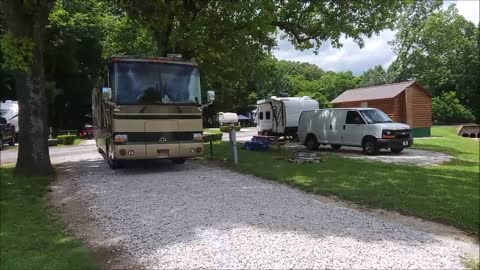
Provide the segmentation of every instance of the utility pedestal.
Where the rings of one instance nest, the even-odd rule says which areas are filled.
[[[232,122],[230,125],[229,123],[229,140],[231,148],[234,164],[238,164],[238,155],[236,143],[236,135],[235,126]]]

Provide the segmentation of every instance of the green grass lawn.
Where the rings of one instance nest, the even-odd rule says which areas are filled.
[[[1,178],[0,203],[0,269],[4,270],[11,269],[97,269],[88,251],[79,241],[75,240],[63,232],[62,226],[50,215],[45,196],[50,179],[46,177],[17,177],[13,175],[13,168],[2,167],[0,173]]]
[[[275,160],[275,156],[289,156],[284,150],[272,149],[267,152],[258,152],[239,150],[240,165],[236,169],[248,173],[280,182],[290,184],[307,191],[325,195],[331,195],[357,203],[361,205],[398,211],[404,214],[415,216],[452,225],[479,235],[479,142],[457,136],[453,127],[434,127],[432,131],[434,138],[415,140],[415,147],[445,152],[455,156],[454,160],[446,164],[428,167],[422,167],[402,165],[395,165],[379,162],[365,161],[342,158],[329,153],[323,153],[325,161],[318,164],[294,164],[285,160]],[[214,158],[222,160],[231,158],[227,143],[216,143],[214,149]],[[208,157],[208,147],[204,148]]]

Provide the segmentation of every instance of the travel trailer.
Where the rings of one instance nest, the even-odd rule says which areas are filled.
[[[303,112],[299,120],[298,132],[299,140],[310,150],[316,150],[320,144],[329,145],[334,149],[338,149],[342,146],[349,146],[362,147],[365,153],[371,155],[377,155],[382,148],[389,149],[394,153],[399,153],[413,144],[413,139],[410,126],[400,123],[396,123],[386,114],[382,111],[374,108],[365,108],[349,108],[325,109]]]
[[[269,98],[257,101],[257,108],[255,120],[257,124],[257,129],[258,133],[264,135],[287,136],[297,137],[298,120],[303,111],[314,110],[319,108],[318,102],[307,96],[301,97],[279,97],[273,96]]]
[[[201,104],[200,72],[198,67],[194,62],[179,59],[159,57],[155,58],[144,58],[123,56],[111,58],[106,68],[102,79],[92,93],[93,118],[94,134],[98,150],[104,153],[111,168],[115,169],[124,161],[128,160],[159,159],[170,159],[177,163],[182,163],[189,158],[203,155],[203,135],[202,108],[212,103],[214,99],[214,91],[207,91],[207,104]]]
[[[0,105],[0,117],[2,117],[6,119],[8,123],[12,124],[15,128],[15,132],[18,136],[19,129],[18,120],[18,101],[6,100],[5,102],[1,102]]]

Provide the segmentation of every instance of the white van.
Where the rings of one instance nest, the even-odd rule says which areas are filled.
[[[303,112],[299,120],[298,133],[299,139],[308,149],[313,150],[317,149],[320,144],[329,144],[335,149],[339,149],[342,145],[361,147],[366,154],[373,155],[378,154],[381,148],[389,148],[392,152],[397,153],[401,152],[404,148],[409,147],[413,144],[413,140],[409,126],[401,123],[394,123],[383,111],[373,108],[340,108],[336,109],[323,109]]]
[[[2,117],[6,119],[8,123],[12,124],[15,128],[15,132],[18,136],[19,129],[18,120],[18,101],[7,100],[4,102],[0,102],[0,117]]]

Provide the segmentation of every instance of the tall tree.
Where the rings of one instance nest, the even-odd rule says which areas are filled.
[[[41,175],[50,174],[52,170],[48,148],[47,103],[44,75],[44,61],[43,57],[44,47],[44,36],[49,14],[53,6],[53,0],[34,1],[20,0],[3,0],[2,6],[8,31],[2,36],[1,45],[5,62],[9,68],[15,71],[16,88],[19,105],[19,129],[20,127],[18,157],[16,165],[16,173]]]
[[[365,71],[360,77],[360,81],[359,86],[372,86],[384,84],[392,82],[393,80],[392,76],[380,65],[377,65],[372,68]]]
[[[454,5],[450,5],[445,11],[436,6],[427,8],[424,16],[414,16],[415,12],[406,13],[399,19],[398,30],[395,39],[391,44],[398,56],[390,68],[395,75],[397,80],[403,80],[411,78],[416,79],[436,96],[440,96],[444,92],[453,90],[457,92],[457,96],[461,102],[469,108],[475,110],[477,118],[480,117],[480,76],[478,67],[480,66],[479,47],[480,34],[479,27],[468,21],[460,15]],[[407,19],[413,16],[416,24],[410,24]]]

